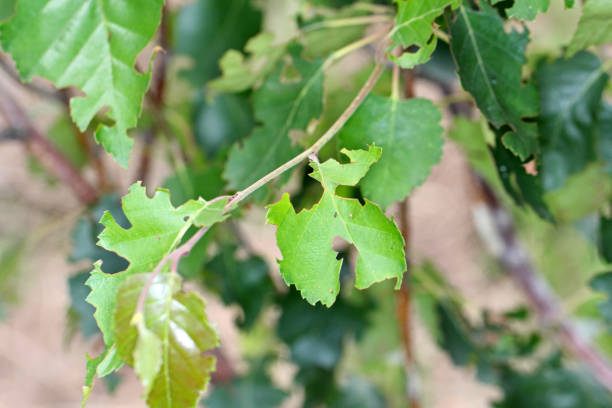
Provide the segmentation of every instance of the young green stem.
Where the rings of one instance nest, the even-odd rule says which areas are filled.
[[[391,21],[392,17],[388,15],[373,15],[371,16],[366,16],[346,18],[330,20],[325,21],[305,26],[302,30],[302,32],[306,33],[321,29],[345,27],[363,25],[378,23],[385,23]]]
[[[364,85],[347,108],[327,131],[310,147],[292,159],[266,175],[248,187],[236,193],[230,200],[224,210],[229,211],[235,208],[235,206],[257,190],[285,172],[289,170],[308,158],[311,154],[315,154],[328,142],[332,139],[353,114],[373,88],[383,71],[384,67],[383,63],[377,63],[372,73]]]
[[[171,262],[171,273],[176,274],[177,272],[179,262],[182,257],[188,255],[197,242],[204,236],[209,229],[209,227],[203,227],[198,230],[188,241],[166,255],[158,264],[152,272],[145,284],[140,294],[132,322],[136,322],[143,317],[144,308],[146,299],[152,284],[155,279],[161,272],[163,268],[167,263]]]

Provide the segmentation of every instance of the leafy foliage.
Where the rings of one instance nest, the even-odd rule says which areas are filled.
[[[581,50],[593,45],[603,44],[608,42],[612,42],[612,30],[610,23],[612,20],[612,5],[609,1],[603,0],[595,0],[584,3],[582,14],[577,30],[572,39],[567,51],[570,56]]]
[[[522,20],[534,20],[538,13],[539,12],[546,12],[548,9],[550,4],[550,0],[516,0],[513,5],[508,11],[508,15],[515,18]]]
[[[233,0],[220,2],[213,0],[200,0],[181,9],[176,22],[176,49],[178,53],[189,55],[194,59],[194,67],[186,72],[187,77],[196,85],[200,86],[218,75],[219,71],[217,63],[225,51],[229,49],[241,49],[248,40],[260,31],[262,14],[252,6],[250,0]],[[240,24],[231,24],[238,20]],[[207,44],[206,48],[201,46]]]
[[[7,52],[11,54],[23,79],[30,80],[36,75],[49,79],[59,87],[75,86],[85,92],[86,96],[73,98],[71,102],[71,116],[81,130],[85,130],[99,111],[105,107],[111,108],[107,115],[115,124],[100,126],[96,132],[96,139],[123,167],[127,167],[133,140],[127,137],[127,130],[135,126],[141,109],[141,102],[150,82],[150,73],[139,74],[134,68],[136,57],[152,38],[160,22],[163,0],[126,2],[85,0],[81,2],[23,0],[18,2],[15,16],[0,28],[0,41]]]
[[[224,176],[229,180],[229,188],[238,189],[248,186],[300,152],[300,148],[292,142],[290,135],[294,131],[304,131],[310,122],[320,116],[323,108],[323,91],[322,60],[306,61],[300,57],[301,47],[293,46],[290,50],[292,57],[292,67],[297,71],[299,78],[292,81],[283,80],[285,68],[280,67],[270,76],[254,94],[255,117],[262,123],[244,143],[242,147],[234,146],[230,153]]]
[[[412,68],[416,65],[427,62],[436,48],[437,42],[437,36],[434,35],[433,23],[436,18],[441,15],[446,7],[457,8],[461,2],[460,0],[426,0],[418,2],[412,1],[399,1],[394,30],[394,45],[400,45],[405,50],[412,46],[418,47],[417,51],[405,51],[398,57],[390,57],[402,67],[406,69]]]
[[[231,50],[227,51],[219,62],[222,73],[221,77],[209,82],[208,86],[214,91],[229,92],[240,92],[248,89],[252,87],[265,75],[274,68],[279,59],[285,53],[285,47],[274,44],[274,35],[264,32],[250,39],[245,45],[245,49],[250,55],[246,58],[238,50]]]
[[[204,300],[196,294],[180,292],[181,278],[175,275],[162,274],[153,278],[142,314],[138,314],[136,307],[140,295],[147,281],[151,278],[150,274],[136,274],[128,278],[121,286],[117,295],[118,305],[115,314],[115,334],[118,352],[127,363],[133,365],[143,385],[149,406],[172,406],[185,407],[194,406],[210,377],[210,371],[214,369],[214,358],[203,354],[218,345],[217,334],[209,324],[204,311]]]
[[[262,258],[256,256],[252,256],[244,260],[238,260],[235,253],[236,249],[234,246],[224,246],[218,254],[205,265],[204,281],[207,287],[216,290],[227,305],[236,303],[241,306],[243,313],[243,318],[237,322],[240,327],[247,329],[253,326],[266,302],[274,292],[274,288],[268,273],[268,266]]]
[[[284,258],[280,263],[280,271],[287,283],[295,285],[305,299],[313,305],[320,302],[328,307],[332,305],[339,291],[339,275],[342,261],[337,259],[331,246],[333,238],[338,236],[355,245],[360,255],[357,261],[355,287],[362,289],[385,279],[396,278],[398,287],[401,283],[402,277],[406,267],[403,251],[403,239],[397,228],[382,212],[379,207],[367,200],[363,207],[357,200],[343,198],[335,195],[336,188],[340,185],[355,185],[366,173],[372,164],[378,160],[381,154],[381,147],[370,146],[369,150],[341,151],[352,161],[346,165],[331,159],[321,164],[314,162],[309,163],[313,169],[311,176],[322,184],[324,191],[322,198],[313,208],[296,214],[287,194],[277,203],[269,206],[267,221],[278,226],[277,241]],[[299,240],[293,240],[297,233]]]
[[[432,166],[438,163],[442,154],[442,129],[439,125],[441,118],[439,110],[428,101],[423,99],[398,100],[391,98],[385,98],[371,94],[343,128],[338,136],[342,144],[349,149],[364,148],[369,144],[375,144],[382,147],[385,153],[377,163],[373,164],[371,169],[360,182],[364,196],[386,208],[394,202],[406,198],[413,188],[424,182]]]
[[[503,29],[502,20],[493,9],[483,3],[481,12],[474,11],[463,6],[459,8],[456,19],[451,28],[452,39],[451,48],[458,66],[458,73],[464,88],[472,94],[478,106],[488,120],[498,128],[504,125],[510,126],[511,131],[503,136],[504,145],[521,158],[525,159],[538,151],[537,136],[537,127],[532,123],[525,122],[524,118],[535,117],[538,113],[538,103],[536,87],[531,83],[522,86],[521,75],[522,66],[526,61],[524,54],[528,38],[528,32],[520,33],[513,31],[507,34]]]
[[[71,304],[67,319],[73,334],[79,328],[84,337],[103,336],[105,351],[87,360],[83,405],[90,396],[96,375],[116,382],[118,369],[131,365],[142,384],[149,407],[194,407],[209,382],[218,355],[220,368],[206,406],[276,406],[303,390],[303,407],[365,407],[404,406],[413,395],[412,372],[397,363],[405,321],[388,318],[397,307],[388,291],[401,285],[407,263],[402,234],[383,211],[408,198],[442,158],[442,110],[452,138],[461,144],[471,166],[496,190],[505,190],[512,200],[501,198],[503,205],[529,206],[546,223],[529,212],[514,211],[521,234],[547,276],[552,268],[572,272],[556,290],[589,278],[612,259],[610,200],[612,192],[612,115],[605,49],[594,47],[611,41],[609,1],[588,0],[572,42],[548,49],[539,36],[528,50],[529,32],[524,24],[549,10],[550,0],[417,0],[377,1],[331,0],[197,0],[187,5],[101,0],[8,0],[0,4],[0,43],[15,61],[21,79],[46,78],[65,90],[54,95],[47,141],[31,118],[38,108],[19,113],[3,95],[0,102],[9,127],[0,131],[0,140],[23,140],[33,156],[45,150],[33,163],[54,173],[44,180],[67,182],[75,191],[95,184],[74,230],[70,262],[94,262],[93,271],[73,274],[68,281]],[[411,268],[409,291],[434,339],[457,365],[476,367],[477,378],[502,390],[494,407],[612,407],[609,394],[547,338],[557,329],[539,330],[526,308],[467,317],[461,297],[430,264]],[[274,181],[292,191],[268,207],[267,221],[276,226],[280,273],[290,289],[276,288],[272,273],[239,219],[221,225],[230,216],[252,215],[247,198],[265,205],[262,188]],[[235,372],[221,350],[201,296],[182,291],[183,279],[194,281],[243,313],[236,321],[249,369]],[[109,179],[106,164],[84,137],[91,133],[126,168],[133,142],[127,132],[144,139],[135,177],[146,180],[131,186],[120,207],[116,195],[104,195],[124,183]],[[15,274],[34,240],[20,237],[15,244],[0,242],[0,292],[3,303],[15,299]],[[600,293],[588,301],[589,317],[611,324],[612,271],[593,278],[591,288]],[[172,169],[161,190],[148,198],[150,163],[157,162],[160,144]],[[272,379],[276,362],[296,367],[291,384],[280,387]],[[148,55],[158,42],[166,49],[156,65],[154,82]],[[402,86],[406,95],[443,93],[437,107],[425,98],[399,99]],[[597,341],[609,354],[612,349],[608,333],[598,333]],[[48,85],[27,85],[37,96],[50,96]],[[506,264],[518,257],[511,246],[503,257]],[[395,277],[365,293],[358,290]],[[491,209],[496,222],[510,222]],[[309,156],[311,170],[298,162]],[[465,92],[457,92],[457,75]]]
[[[568,59],[559,59],[549,65],[541,65],[536,74],[541,97],[542,112],[540,116],[542,160],[542,177],[543,187],[547,190],[557,189],[564,185],[567,177],[584,169],[587,164],[595,159],[597,143],[597,116],[600,110],[602,93],[610,77],[601,69],[601,63],[595,55],[583,51]]]
[[[266,362],[265,358],[263,361],[256,361],[252,363],[252,367],[249,374],[235,379],[228,384],[223,384],[214,388],[210,395],[205,400],[206,407],[211,408],[223,408],[228,407],[245,408],[268,407],[278,407],[287,396],[287,393],[275,387],[268,377],[266,370]]]

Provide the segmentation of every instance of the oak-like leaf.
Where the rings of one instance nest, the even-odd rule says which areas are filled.
[[[278,226],[276,237],[283,259],[279,261],[281,274],[287,284],[293,284],[307,301],[313,304],[320,302],[329,307],[334,303],[339,290],[339,276],[342,260],[338,260],[332,246],[333,238],[340,237],[354,245],[359,254],[356,266],[355,287],[362,289],[382,280],[394,278],[399,288],[406,265],[403,248],[404,241],[395,224],[387,218],[378,206],[367,200],[363,206],[357,199],[348,199],[335,195],[336,188],[340,185],[354,186],[364,176],[372,164],[379,159],[382,151],[380,147],[371,146],[368,151],[342,149],[343,153],[350,158],[351,163],[343,164],[331,159],[321,164],[311,161],[312,171],[311,176],[322,184],[324,191],[321,200],[310,209],[296,213],[286,193],[278,203],[269,206],[267,221]]]
[[[399,57],[391,56],[394,61],[403,68],[408,69],[428,61],[436,48],[437,38],[434,34],[434,30],[433,23],[436,18],[441,15],[446,7],[451,6],[453,9],[459,6],[461,0],[431,0],[409,1],[398,1],[398,10],[393,31],[394,45],[399,45],[405,50]],[[417,51],[407,50],[411,47],[417,47]]]
[[[53,81],[58,88],[77,86],[86,96],[72,98],[70,105],[72,118],[81,130],[85,130],[99,111],[105,107],[109,107],[108,116],[115,124],[100,126],[96,132],[96,139],[123,167],[127,167],[133,140],[127,136],[127,130],[135,126],[141,110],[142,99],[149,85],[151,76],[150,71],[143,74],[138,73],[134,67],[136,58],[153,37],[160,22],[163,0],[68,0],[20,0],[17,4],[15,17],[0,27],[0,42],[4,50],[12,55],[22,79],[28,81],[37,75]]]

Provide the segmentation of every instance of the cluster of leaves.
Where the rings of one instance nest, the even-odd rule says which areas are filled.
[[[426,321],[430,321],[429,328],[440,347],[446,351],[454,364],[461,366],[473,366],[476,370],[476,378],[481,382],[499,386],[504,396],[492,405],[502,408],[519,407],[533,405],[540,407],[557,407],[562,400],[563,406],[576,408],[580,407],[601,408],[610,406],[612,402],[609,392],[603,387],[586,371],[569,367],[564,362],[561,353],[556,347],[545,342],[545,333],[536,332],[528,308],[522,307],[498,315],[483,310],[480,323],[475,324],[467,317],[460,297],[443,279],[431,264],[426,264],[417,271],[413,284],[418,305]],[[438,289],[432,290],[432,285]]]
[[[429,70],[450,51],[459,80],[484,117],[479,123],[457,118],[452,136],[462,144],[475,168],[507,192],[517,206],[527,205],[544,220],[562,222],[593,216],[598,218],[596,240],[604,261],[612,262],[612,222],[610,216],[612,153],[612,106],[604,100],[610,66],[588,48],[612,41],[612,6],[608,0],[589,0],[583,8],[577,31],[560,58],[542,57],[528,68],[526,50],[530,38],[526,26],[508,31],[505,20],[532,20],[549,9],[549,0],[480,1],[442,0],[400,0],[394,5],[324,0],[296,0],[276,9],[273,2],[200,0],[175,12],[164,9],[164,2],[21,0],[0,10],[0,44],[12,57],[23,81],[38,76],[52,80],[58,88],[74,86],[85,94],[70,99],[70,116],[80,131],[93,131],[96,140],[125,168],[134,143],[127,130],[137,127],[156,57],[138,57],[153,39],[165,12],[172,26],[170,53],[191,57],[192,66],[167,81],[178,89],[188,81],[187,97],[171,99],[150,113],[177,134],[185,160],[162,189],[149,198],[142,183],[133,184],[118,208],[116,197],[102,202],[76,227],[73,260],[90,259],[94,270],[77,274],[69,282],[73,302],[70,319],[88,336],[101,331],[106,349],[99,357],[88,358],[85,401],[95,379],[115,372],[125,364],[132,366],[141,380],[149,406],[194,406],[208,382],[215,363],[210,351],[218,345],[217,335],[206,315],[201,295],[182,292],[182,279],[198,279],[226,303],[241,305],[244,318],[237,323],[245,330],[253,329],[262,311],[275,302],[282,310],[276,330],[277,338],[288,346],[292,360],[299,368],[296,380],[305,387],[305,406],[384,406],[381,397],[358,379],[339,387],[334,379],[346,337],[359,335],[367,324],[364,316],[373,305],[348,303],[340,293],[344,261],[331,246],[337,236],[353,246],[358,255],[354,268],[354,286],[360,290],[393,278],[399,289],[406,266],[403,237],[394,222],[382,212],[421,185],[442,156],[441,110],[427,99],[400,99],[397,74],[390,89],[379,90],[339,107],[333,101],[342,100],[329,81],[334,63],[352,51],[378,40],[388,59],[401,68]],[[542,407],[551,404],[567,383],[583,384],[583,379],[554,357],[527,375],[513,368],[511,361],[534,353],[538,336],[517,336],[509,325],[484,319],[482,327],[470,324],[455,301],[437,298],[425,302],[436,317],[437,338],[458,365],[476,361],[481,379],[498,384],[506,392],[500,407],[518,406],[536,383],[551,393],[542,393]],[[338,134],[336,148],[311,151],[309,180],[292,202],[288,192],[268,207],[267,221],[277,226],[276,238],[282,255],[278,270],[290,290],[285,296],[276,294],[265,261],[253,255],[237,260],[238,242],[223,238],[231,235],[223,221],[241,214],[235,204],[270,174],[301,153],[330,127]],[[278,405],[285,396],[265,375],[268,359],[252,360],[250,372],[216,388],[208,400],[210,406],[247,405],[255,394],[260,406]],[[587,171],[601,177],[608,191],[571,216],[564,212],[563,198],[575,195],[572,184]],[[268,203],[290,179],[289,166],[275,181],[253,195],[257,202]],[[383,33],[366,35],[361,22],[389,22]],[[331,122],[356,103],[360,106],[335,129]],[[605,402],[599,390],[589,394],[595,408]],[[211,239],[228,241],[215,250],[207,245]],[[190,238],[208,230],[207,236],[192,246]],[[192,252],[181,260],[176,253],[187,245]]]

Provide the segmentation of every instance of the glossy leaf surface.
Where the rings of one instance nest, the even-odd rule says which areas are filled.
[[[217,334],[208,323],[203,299],[195,293],[184,293],[180,291],[181,278],[176,275],[164,274],[158,275],[153,281],[145,302],[143,314],[134,316],[138,300],[146,282],[150,279],[150,274],[138,274],[130,277],[122,284],[118,294],[118,305],[115,316],[116,322],[115,329],[119,353],[127,363],[133,365],[147,393],[147,404],[152,407],[194,407],[200,395],[208,382],[215,365],[215,358],[204,354],[218,345]]]

